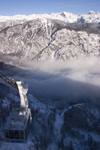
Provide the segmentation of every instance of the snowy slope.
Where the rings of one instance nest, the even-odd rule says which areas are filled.
[[[46,60],[54,58],[52,59],[67,61],[65,60],[76,58],[80,56],[81,55],[92,55],[99,56],[100,52],[100,25],[95,23],[91,24],[83,23],[84,24],[76,23],[67,23],[61,20],[45,19],[41,18],[43,19],[35,19],[31,21],[26,21],[22,24],[19,20],[18,24],[15,23],[12,27],[12,24],[7,22],[3,23],[0,24],[0,54],[1,60],[4,55],[15,56],[19,59],[20,58],[25,58],[29,60]]]
[[[100,108],[90,103],[69,103],[61,110],[59,110],[52,106],[42,103],[38,100],[33,97],[34,96],[30,94],[28,95],[29,107],[31,108],[32,116],[32,123],[30,127],[30,132],[28,136],[27,143],[23,144],[15,143],[16,144],[10,143],[6,143],[4,142],[3,129],[2,131],[4,124],[5,124],[7,115],[6,116],[7,111],[9,114],[14,104],[15,99],[15,103],[20,101],[19,100],[18,95],[17,96],[12,92],[13,91],[3,84],[0,84],[0,91],[2,87],[2,90],[6,93],[7,91],[7,95],[6,96],[3,92],[2,95],[2,99],[0,96],[0,102],[3,102],[2,109],[0,107],[0,111],[2,111],[2,117],[0,117],[0,150],[18,150],[16,149],[25,150],[38,150],[36,149],[43,150],[64,150],[73,148],[73,150],[81,149],[82,150],[89,150],[92,148],[99,150],[100,148],[100,141],[99,143],[100,135],[99,136],[100,125],[99,118],[100,114]],[[5,116],[5,120],[4,121],[3,116]],[[8,104],[11,103],[11,106]],[[9,103],[8,101],[7,99],[9,99]],[[5,103],[5,107],[4,109],[4,105]]]
[[[90,23],[95,22],[99,23],[100,21],[100,13],[98,12],[96,12],[90,11],[89,14],[85,15],[85,14],[80,15],[74,14],[68,12],[56,13],[52,13],[51,15],[45,14],[37,14],[39,15],[34,14],[26,16],[24,15],[7,16],[0,16],[0,22],[11,21],[11,20],[13,21],[22,20],[26,19],[24,20],[31,20],[39,18],[40,19],[44,19],[48,18],[51,19],[56,19],[71,23],[76,22],[86,22]]]
[[[50,15],[46,14],[36,15],[35,14],[27,16],[23,15],[9,16],[0,16],[0,54],[1,59],[2,59],[4,55],[16,56],[17,58],[21,57],[22,58],[26,58],[29,60],[46,60],[54,58],[52,59],[67,61],[65,60],[76,58],[80,56],[81,55],[88,55],[86,54],[92,55],[99,56],[100,52],[100,24],[99,26],[100,20],[100,13],[91,11],[86,15],[77,15],[66,12],[60,13],[53,13]]]

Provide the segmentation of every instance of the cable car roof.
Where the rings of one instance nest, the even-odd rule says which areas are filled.
[[[26,108],[28,109],[24,108],[26,110],[24,111],[20,111],[20,115],[19,112],[19,108],[14,108],[16,109],[13,109],[9,117],[8,118],[5,126],[4,129],[11,130],[22,130],[26,129],[28,118],[29,120],[30,110],[31,109]]]

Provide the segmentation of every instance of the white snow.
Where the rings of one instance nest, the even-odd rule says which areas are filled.
[[[58,115],[57,113],[56,118],[56,120],[54,124],[55,128],[54,132],[55,130],[55,134],[57,134],[57,137],[60,136],[60,130],[62,126],[63,122],[63,116],[62,115]]]
[[[39,19],[37,18],[44,20],[48,18],[51,19],[56,19],[71,23],[76,22],[81,22],[82,18],[84,21],[85,22],[89,22],[87,23],[95,22],[99,23],[100,21],[100,13],[98,12],[96,12],[90,11],[89,14],[84,14],[80,15],[74,14],[68,12],[56,13],[52,13],[51,15],[47,14],[37,14],[39,15],[34,14],[26,16],[27,15],[23,15],[7,16],[0,16],[0,22],[12,21],[25,20],[23,19],[28,20]]]
[[[22,82],[20,81],[18,81],[16,82],[19,90],[20,97],[21,103],[21,107],[28,107],[28,103],[26,95],[27,93],[28,88],[24,88],[22,85]]]

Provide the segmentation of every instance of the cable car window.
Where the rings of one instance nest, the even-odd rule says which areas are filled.
[[[15,130],[15,139],[20,139],[20,134],[19,130]]]
[[[9,138],[9,130],[5,130],[5,137],[8,138]]]
[[[27,139],[27,127],[25,130],[25,139]]]
[[[30,118],[29,116],[27,126],[27,127],[29,131],[30,122]]]
[[[24,135],[23,131],[20,131],[21,137],[21,139],[24,139]]]
[[[11,130],[9,132],[9,137],[10,139],[14,139],[14,132],[15,131]]]
[[[30,125],[30,116],[29,116],[26,129],[26,134],[28,134]]]

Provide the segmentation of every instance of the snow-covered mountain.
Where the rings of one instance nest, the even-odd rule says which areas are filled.
[[[36,149],[43,150],[63,150],[70,149],[77,150],[79,149],[84,150],[89,150],[93,149],[98,150],[100,149],[100,136],[99,132],[100,128],[100,108],[90,103],[68,103],[62,110],[58,110],[58,109],[48,104],[47,105],[34,98],[33,95],[29,94],[28,96],[29,106],[31,108],[32,116],[32,122],[30,127],[30,131],[28,136],[27,143],[23,144],[19,144],[7,143],[4,142],[3,127],[13,107],[18,107],[19,103],[20,103],[19,96],[18,94],[13,91],[7,86],[3,84],[0,84],[0,93],[2,93],[0,96],[0,146],[0,150],[5,150],[5,149],[9,150],[13,149],[14,150],[20,149],[21,150],[38,150]]]
[[[100,13],[91,11],[86,15],[77,15],[65,12],[48,15],[49,14],[24,16],[19,15],[10,17],[8,16],[0,16],[0,72],[4,73],[6,76],[16,80],[24,80],[28,83],[29,87],[28,99],[30,107],[32,111],[32,118],[33,118],[26,144],[19,144],[5,143],[4,141],[3,128],[8,117],[13,107],[19,107],[20,101],[18,92],[13,89],[0,80],[0,144],[0,150],[18,150],[16,149],[25,150],[96,150],[100,150],[100,96],[99,92],[100,86],[100,63],[99,59],[100,53]],[[83,57],[85,56],[91,56],[89,57]],[[62,60],[60,61],[54,61],[56,60]]]
[[[85,103],[73,104],[71,103],[66,106],[62,111],[60,111],[53,107],[52,106],[43,104],[37,100],[31,95],[28,96],[29,104],[29,105],[32,111],[33,120],[31,125],[30,132],[28,139],[26,144],[15,144],[14,150],[16,150],[19,146],[21,150],[24,148],[25,150],[29,150],[33,149],[33,150],[37,149],[41,149],[41,150],[45,149],[49,150],[50,149],[57,149],[57,150],[69,148],[73,147],[75,150],[81,147],[82,150],[87,149],[94,147],[94,149],[99,150],[100,146],[99,141],[100,136],[99,135],[99,131],[98,133],[100,126],[99,120],[100,112],[99,108],[90,104],[83,104]],[[0,111],[2,115],[0,117],[1,126],[0,127],[0,134],[1,150],[3,150],[7,148],[9,150],[13,147],[13,144],[4,143],[3,141],[4,139],[2,131],[6,118],[12,109],[19,101],[18,95],[15,95],[9,88],[2,84],[0,84],[0,90],[3,90],[2,96],[0,99],[0,103],[2,104],[0,108]],[[7,93],[6,95],[4,94]]]
[[[53,59],[62,60],[66,61],[67,59],[80,57],[78,56],[83,55],[94,55],[98,56],[100,53],[100,24],[99,26],[100,20],[100,13],[91,11],[88,15],[76,15],[69,13],[65,12],[56,14],[46,15],[48,14],[40,15],[21,16],[19,15],[11,17],[6,17],[0,16],[0,55],[2,56],[6,54],[7,55],[11,55],[22,58],[26,58],[30,60],[45,60],[53,58]]]
[[[100,21],[100,13],[98,12],[90,11],[89,14],[85,15],[87,14],[77,15],[79,14],[73,14],[68,12],[56,13],[52,13],[51,15],[45,14],[40,14],[36,15],[36,14],[26,16],[24,15],[7,16],[0,16],[0,22],[12,21],[13,24],[13,21],[24,20],[30,20],[37,19],[39,18],[44,20],[48,18],[51,19],[55,19],[64,21],[70,23],[78,22],[82,22],[83,24],[83,22],[90,23],[96,22],[99,23]]]

